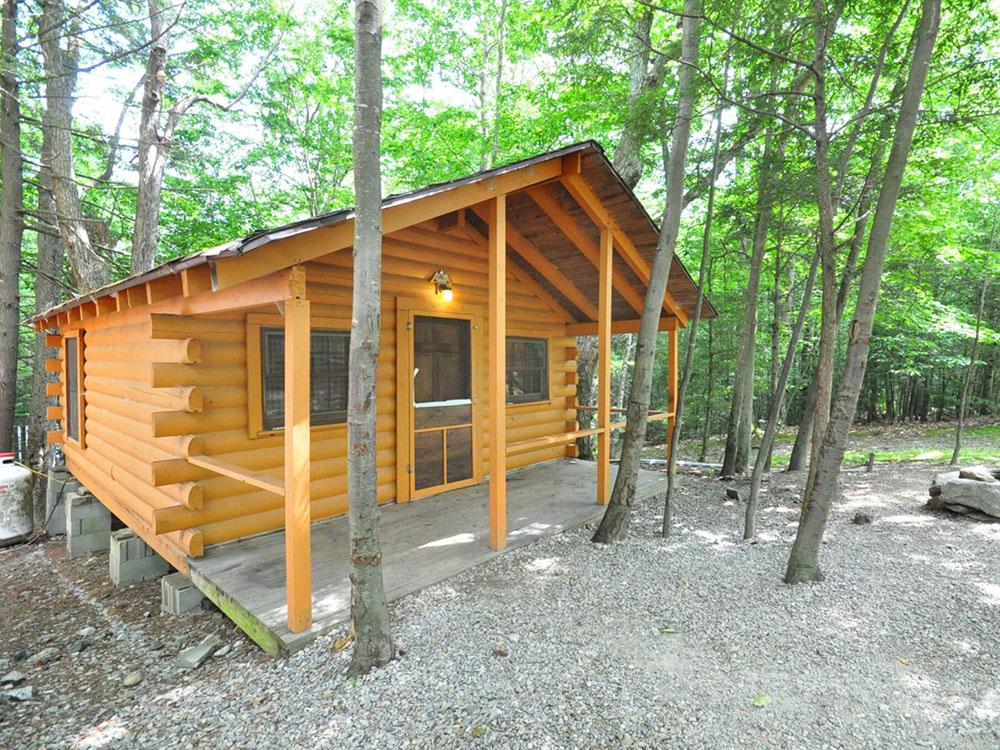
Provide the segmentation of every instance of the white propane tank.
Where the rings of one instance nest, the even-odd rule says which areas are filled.
[[[0,453],[0,547],[18,542],[30,535],[33,529],[33,520],[31,494],[31,471],[16,464],[14,453]]]

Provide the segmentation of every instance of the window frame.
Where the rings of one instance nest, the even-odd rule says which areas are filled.
[[[542,345],[545,359],[543,383],[545,388],[544,392],[527,394],[512,397],[507,391],[507,385],[509,381],[510,360],[505,350],[505,366],[504,381],[505,405],[510,408],[552,403],[552,370],[551,341],[550,337],[525,335],[520,333],[511,333],[505,337],[505,348],[511,341],[538,343]]]
[[[247,314],[247,384],[248,437],[253,438],[281,435],[285,432],[284,426],[278,427],[266,427],[264,419],[263,398],[264,394],[263,371],[263,350],[262,343],[263,329],[274,328],[284,329],[284,317],[278,314],[251,313]],[[314,316],[310,318],[310,333],[317,330],[325,330],[349,334],[351,323],[349,318],[320,317]],[[311,423],[311,431],[341,431],[346,433],[346,410],[344,420],[319,423]]]
[[[75,444],[82,448],[86,448],[86,411],[85,376],[85,335],[82,330],[78,329],[63,333],[63,381],[62,385],[63,395],[63,430],[64,440]],[[71,436],[70,421],[70,381],[69,340],[76,340],[76,361],[73,375],[76,380],[76,394],[75,403],[77,426],[77,437]]]

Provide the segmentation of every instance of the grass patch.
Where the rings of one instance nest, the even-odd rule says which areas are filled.
[[[876,463],[908,462],[917,462],[940,463],[950,460],[952,449],[936,449],[911,448],[907,449],[874,451]],[[1000,449],[981,449],[969,448],[963,450],[961,456],[961,464],[982,463],[1000,463]],[[843,466],[864,465],[868,460],[868,451],[849,451],[844,454]],[[787,467],[790,456],[775,453],[772,458],[772,468],[783,469]]]
[[[963,436],[984,437],[992,437],[1000,439],[1000,424],[986,426],[966,428],[963,432]],[[946,436],[953,437],[955,433],[955,427],[947,428],[934,428],[924,431],[924,435],[928,437],[942,437]]]

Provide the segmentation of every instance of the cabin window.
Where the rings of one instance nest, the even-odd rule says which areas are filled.
[[[506,385],[507,403],[514,404],[544,401],[549,399],[548,356],[547,339],[519,337],[508,337],[506,341]]]
[[[311,360],[310,369],[311,403],[310,417],[312,426],[346,422],[348,384],[348,373],[349,331],[314,329],[311,333]],[[284,331],[280,328],[261,327],[260,332],[263,429],[268,430],[282,429],[284,423]]]
[[[83,445],[84,417],[84,402],[82,389],[83,371],[83,335],[80,331],[65,338],[64,364],[65,368],[65,429],[67,438]]]

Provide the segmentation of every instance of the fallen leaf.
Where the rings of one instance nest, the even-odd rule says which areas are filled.
[[[472,735],[478,738],[483,736],[487,733],[488,729],[486,726],[480,725],[476,725],[472,730]]]
[[[334,650],[337,652],[341,652],[348,648],[352,644],[354,640],[354,635],[352,634],[344,638],[339,638],[335,640],[334,645]]]
[[[769,695],[765,694],[759,694],[753,697],[752,704],[755,707],[768,707],[771,703],[771,699]]]
[[[658,630],[662,634],[677,634],[680,632],[679,630],[669,626],[663,626]]]
[[[912,660],[905,658],[900,657],[902,658],[899,658],[899,662],[904,665],[910,665]]]

